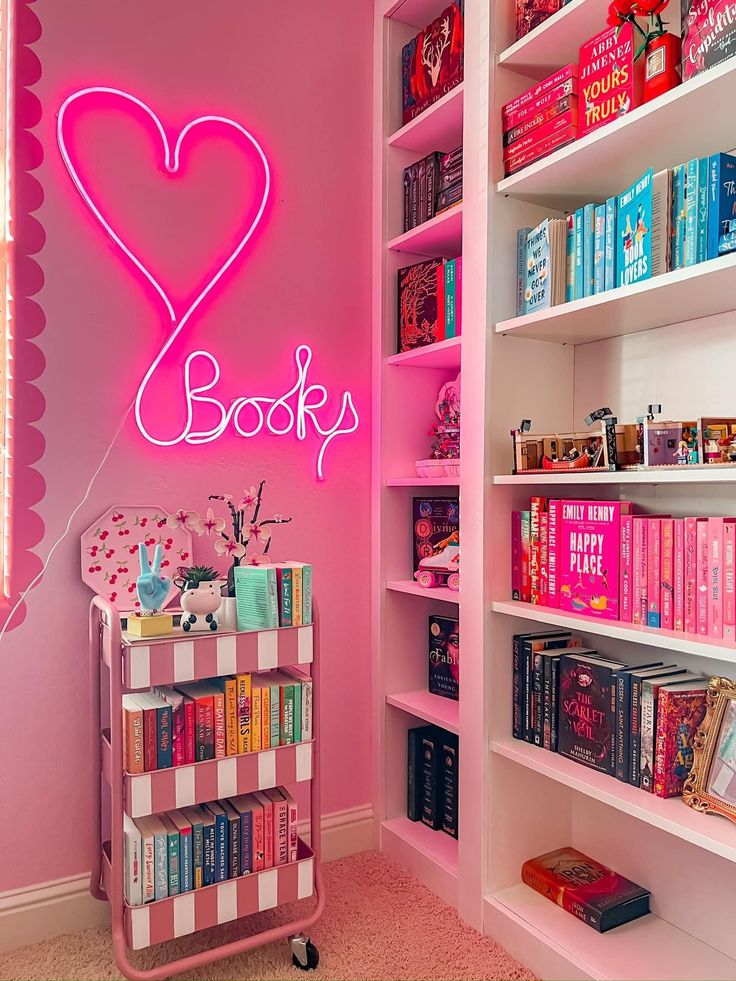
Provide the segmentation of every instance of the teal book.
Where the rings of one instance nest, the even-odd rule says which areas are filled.
[[[270,714],[270,745],[273,749],[280,745],[280,687],[277,683],[270,686],[270,704],[269,708]]]
[[[269,629],[279,627],[278,598],[276,571],[272,566],[262,566],[240,566],[235,568],[235,585],[237,620],[238,629],[243,631]]]
[[[565,299],[567,303],[575,299],[575,215],[571,214],[566,217],[566,280]]]
[[[168,870],[168,895],[171,896],[179,894],[181,890],[180,877],[180,839],[179,832],[168,816],[164,814],[161,819],[167,834]]]
[[[673,167],[672,194],[672,253],[671,269],[678,269],[683,268],[685,264],[685,251],[686,183],[686,167],[683,163]]]
[[[652,274],[652,235],[651,231],[653,204],[653,170],[651,167],[641,178],[619,196],[617,206],[617,280],[619,286],[625,286],[650,278]]]
[[[595,207],[594,218],[594,253],[593,258],[594,294],[602,293],[605,289],[605,239],[606,205],[600,205]]]
[[[605,207],[605,256],[604,289],[609,290],[615,288],[616,284],[616,222],[617,200],[614,196],[607,199]]]
[[[697,245],[698,209],[698,184],[699,162],[696,157],[688,161],[686,169],[685,236],[685,267],[696,264]]]
[[[595,236],[594,221],[596,205],[591,203],[584,206],[583,213],[583,233],[584,237],[583,254],[583,295],[587,297],[593,295],[594,289],[594,240]]]
[[[456,261],[453,259],[446,262],[444,267],[445,277],[445,338],[448,339],[456,337]]]
[[[708,239],[707,258],[711,259],[730,252],[736,249],[736,156],[724,153],[718,153],[709,158],[708,224]]]
[[[302,742],[302,709],[303,705],[302,690],[302,686],[300,682],[295,679],[293,687],[293,694],[294,702],[293,717],[294,721],[293,723],[294,731],[293,736],[294,742]]]
[[[579,208],[575,213],[575,286],[574,299],[582,299],[584,296],[584,275],[583,271],[584,259],[583,213],[583,209]]]
[[[700,157],[698,164],[698,202],[696,248],[696,263],[707,260],[708,212],[708,157]]]
[[[532,231],[531,227],[525,227],[517,229],[517,279],[516,302],[516,316],[522,316],[527,312],[525,301],[526,271],[526,243],[528,234]]]

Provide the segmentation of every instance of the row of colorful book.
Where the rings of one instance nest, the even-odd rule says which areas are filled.
[[[458,790],[459,741],[457,736],[438,727],[429,725],[408,729],[407,792],[407,817],[412,821],[421,822],[434,830],[441,831],[456,839],[458,838]]]
[[[294,799],[285,788],[280,787],[133,820],[124,815],[124,878],[126,903],[131,906],[143,905],[244,875],[295,862],[298,850],[298,811]]]
[[[245,565],[235,568],[235,591],[238,629],[243,631],[307,625],[313,622],[312,596],[313,592],[313,573],[311,564],[293,561],[261,565]]]
[[[403,176],[403,227],[404,233],[431,219],[443,211],[461,201],[463,194],[463,148],[461,146],[449,153],[434,152],[404,169]]]
[[[462,335],[462,257],[449,260],[437,256],[398,270],[398,352],[404,352]]]
[[[512,737],[526,741],[663,798],[679,796],[693,763],[693,741],[706,712],[707,677],[658,660],[632,666],[583,647],[580,639],[568,631],[551,630],[517,635],[513,637]]]
[[[695,635],[731,645],[736,644],[736,517],[695,517],[675,518],[665,515],[634,514],[631,502],[607,502],[587,500],[556,500],[532,496],[529,510],[512,512],[512,598],[554,608],[573,614]]]
[[[565,302],[581,299],[727,254],[736,248],[736,219],[732,218],[736,201],[736,156],[720,153],[655,173],[651,168],[627,190],[600,203],[589,203],[562,219],[545,219],[535,228],[519,228],[517,235],[517,317]],[[564,270],[564,288],[560,289],[558,281]]]
[[[157,688],[151,691],[124,695],[122,699],[123,719],[123,766],[128,773],[135,774],[273,748],[311,740],[313,728],[313,701],[312,680],[292,669],[286,668],[280,671],[219,677],[204,681]]]

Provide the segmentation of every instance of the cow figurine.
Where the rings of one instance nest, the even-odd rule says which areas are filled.
[[[217,615],[222,601],[221,588],[227,581],[220,579],[205,580],[187,579],[181,586],[181,606],[184,613],[181,619],[181,627],[185,632],[196,631],[216,631],[219,625]]]

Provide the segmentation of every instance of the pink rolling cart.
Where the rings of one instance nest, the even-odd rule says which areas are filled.
[[[92,896],[111,903],[113,944],[119,969],[131,981],[161,979],[282,939],[290,939],[293,964],[306,970],[317,966],[319,955],[307,934],[325,909],[320,863],[319,682],[319,620],[315,603],[313,625],[264,631],[197,634],[179,632],[164,638],[133,639],[121,630],[120,614],[104,599],[96,595],[90,606],[90,649],[94,826],[91,884]],[[259,672],[287,666],[310,666],[313,680],[313,740],[257,752],[133,775],[123,770],[121,697],[125,692],[236,673]],[[248,792],[305,781],[310,781],[311,847],[300,838],[297,861],[139,906],[125,903],[123,814],[134,818]],[[129,961],[130,952],[312,896],[317,904],[300,919],[146,970],[139,970]]]

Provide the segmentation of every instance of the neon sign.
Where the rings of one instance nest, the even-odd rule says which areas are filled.
[[[106,86],[91,86],[73,93],[63,103],[57,116],[57,139],[62,159],[81,198],[117,248],[154,289],[164,305],[171,325],[170,333],[147,369],[137,391],[134,404],[137,428],[145,439],[158,446],[171,446],[183,442],[191,444],[209,443],[219,438],[229,427],[241,437],[252,438],[265,429],[273,435],[284,436],[293,432],[300,441],[306,438],[310,425],[321,440],[316,466],[318,478],[324,479],[323,466],[326,449],[333,440],[358,429],[359,419],[350,391],[342,392],[337,418],[330,426],[320,422],[330,394],[323,385],[309,383],[308,375],[313,356],[311,348],[303,343],[295,350],[296,381],[290,389],[279,397],[247,395],[232,399],[226,406],[212,391],[221,378],[220,365],[214,355],[204,350],[196,350],[188,355],[182,367],[181,394],[185,411],[185,421],[179,433],[165,438],[155,434],[145,415],[143,402],[147,389],[171,347],[193,316],[243,251],[263,218],[271,187],[270,169],[264,151],[254,136],[236,121],[223,116],[207,115],[193,119],[182,128],[173,147],[158,116],[146,103],[127,92]],[[214,124],[234,130],[255,152],[263,182],[254,218],[219,267],[214,270],[200,292],[183,313],[178,312],[173,301],[152,270],[142,261],[114,228],[88,189],[71,157],[65,134],[65,118],[68,110],[76,101],[98,95],[114,96],[143,111],[154,125],[162,146],[165,173],[172,175],[179,173],[182,145],[189,134],[201,127]],[[207,408],[218,420],[208,428],[196,428],[195,418],[198,405]],[[209,370],[209,380],[195,384],[192,378],[196,368],[197,377]]]

